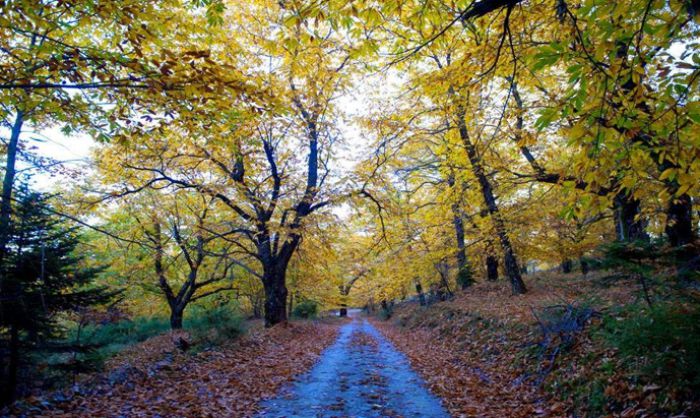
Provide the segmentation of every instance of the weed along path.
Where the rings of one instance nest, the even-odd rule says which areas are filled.
[[[319,361],[309,372],[303,375],[294,383],[283,388],[277,396],[262,403],[260,417],[282,418],[307,417],[329,418],[334,417],[449,417],[437,398],[428,391],[422,380],[411,368],[405,356],[394,348],[392,344],[381,335],[378,330],[365,320],[353,317],[353,321],[341,327],[337,341],[323,352]]]

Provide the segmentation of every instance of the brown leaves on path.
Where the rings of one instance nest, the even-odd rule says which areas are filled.
[[[125,375],[124,380],[111,385],[105,382],[91,394],[77,395],[65,402],[52,405],[51,409],[40,413],[44,416],[59,417],[109,417],[118,416],[141,417],[162,416],[247,417],[255,415],[259,400],[274,395],[280,386],[311,367],[317,360],[321,351],[336,339],[337,324],[302,322],[282,324],[270,329],[255,328],[247,335],[231,342],[230,346],[190,355],[173,348],[172,334],[157,337],[134,347],[112,367],[135,369]],[[152,353],[159,351],[164,355],[157,361]],[[128,360],[129,353],[136,357]]]

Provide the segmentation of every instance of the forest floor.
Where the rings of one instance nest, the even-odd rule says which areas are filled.
[[[324,351],[319,361],[311,371],[284,388],[277,397],[263,402],[260,417],[281,418],[293,418],[316,417],[320,418],[351,417],[377,418],[382,417],[415,417],[438,418],[449,417],[438,399],[427,390],[422,380],[411,368],[405,356],[398,352],[366,319],[356,318],[351,322],[341,327],[338,339],[331,347]]]
[[[682,303],[666,302],[676,316],[654,328],[654,334],[673,329],[678,318],[688,317],[693,327],[663,334],[662,353],[674,350],[673,364],[662,363],[652,374],[643,375],[639,365],[652,359],[636,354],[631,370],[619,350],[601,335],[606,324],[627,324],[626,307],[645,306],[637,282],[610,278],[610,274],[601,272],[585,276],[545,273],[527,277],[528,294],[512,297],[507,282],[482,282],[456,294],[452,299],[423,306],[414,301],[396,304],[388,320],[361,316],[355,311],[352,319],[329,318],[315,321],[293,321],[268,329],[255,322],[245,335],[208,349],[183,351],[174,343],[186,334],[168,333],[129,347],[107,363],[105,372],[79,380],[70,390],[26,399],[17,404],[14,416],[87,417],[170,417],[174,416],[279,417],[516,417],[617,416],[622,417],[695,416],[700,407],[689,386],[683,387],[675,370],[691,369],[696,351],[681,343],[698,327]],[[630,327],[633,349],[651,338]],[[684,363],[683,352],[691,363]]]
[[[10,416],[79,417],[252,417],[258,412],[260,400],[274,396],[281,387],[314,365],[323,349],[335,341],[342,321],[337,320],[295,321],[266,330],[259,324],[253,325],[246,335],[238,338],[225,345],[194,353],[183,352],[173,343],[184,334],[170,333],[155,337],[127,349],[108,362],[106,372],[82,380],[70,390],[23,400],[16,405]]]
[[[527,277],[528,294],[510,297],[509,285],[504,282],[480,283],[460,292],[451,300],[423,306],[414,301],[396,304],[388,321],[374,318],[370,321],[401,351],[409,358],[412,367],[423,377],[432,393],[442,398],[444,407],[455,417],[609,416],[632,417],[659,416],[696,416],[698,406],[679,399],[693,396],[673,386],[680,383],[676,377],[665,384],[655,371],[649,380],[640,374],[639,366],[628,367],[618,350],[599,335],[604,320],[625,321],[617,312],[627,306],[644,306],[637,284],[631,281],[609,281],[609,274],[600,272],[586,276],[545,273]],[[637,357],[634,364],[641,364],[649,360]]]

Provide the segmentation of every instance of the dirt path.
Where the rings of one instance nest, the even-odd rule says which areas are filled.
[[[365,319],[354,318],[352,322],[343,326],[335,343],[323,352],[321,358],[311,371],[302,376],[293,384],[283,388],[276,397],[262,403],[261,417],[369,417],[449,417],[437,398],[427,390],[422,380],[411,368],[406,358]]]

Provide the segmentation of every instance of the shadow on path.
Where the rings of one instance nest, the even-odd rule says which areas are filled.
[[[437,398],[428,391],[420,377],[412,370],[406,357],[398,351],[367,320],[354,318],[352,322],[341,327],[339,336],[335,343],[324,351],[318,363],[307,373],[303,375],[293,384],[283,388],[275,398],[263,402],[259,417],[286,418],[299,417],[406,417],[449,417]]]

